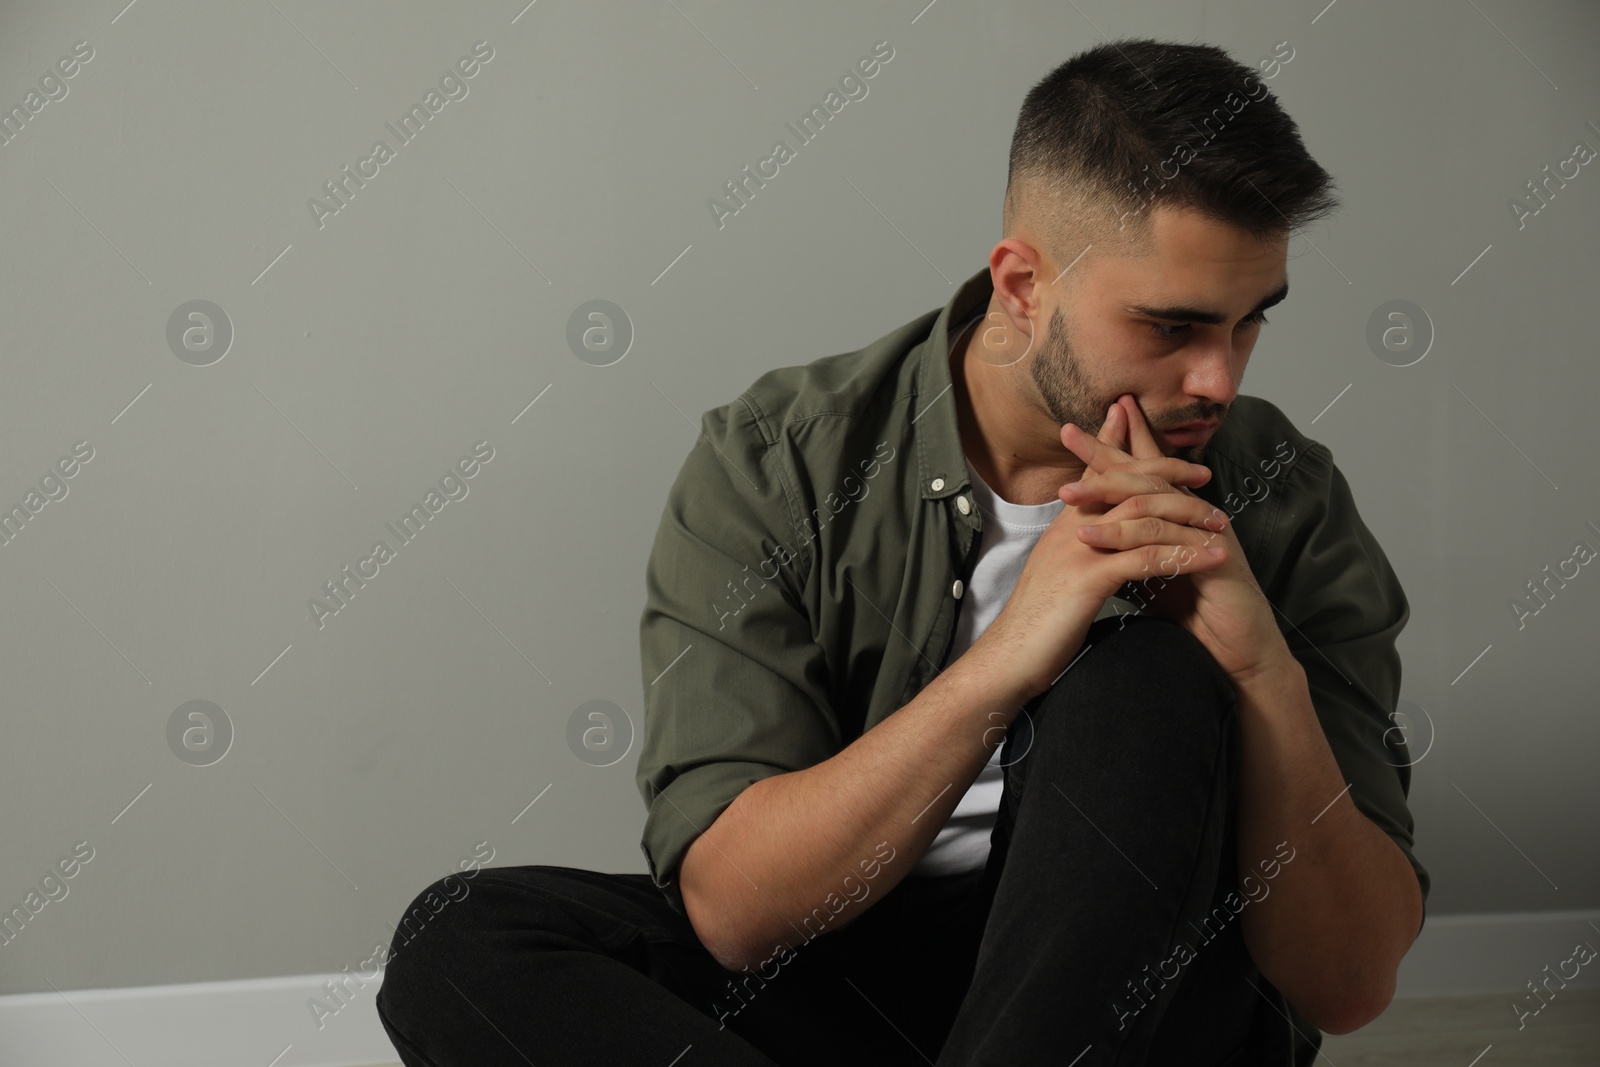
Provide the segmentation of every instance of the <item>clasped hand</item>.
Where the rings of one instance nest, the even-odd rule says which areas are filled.
[[[1135,582],[1138,596],[1154,615],[1178,622],[1196,636],[1233,680],[1242,682],[1282,662],[1290,653],[1273,617],[1273,610],[1255,580],[1227,515],[1188,490],[1151,472],[1152,467],[1172,468],[1173,459],[1163,455],[1132,395],[1124,393],[1112,407],[1098,439],[1070,422],[1062,427],[1062,442],[1087,465],[1082,480],[1062,486],[1060,497],[1070,507],[1099,520],[1076,528],[1079,541],[1106,552],[1146,550],[1148,546],[1171,546],[1158,570]],[[1210,479],[1209,468],[1191,463],[1195,477],[1173,476],[1200,486]],[[1194,565],[1213,546],[1223,550],[1221,563]]]

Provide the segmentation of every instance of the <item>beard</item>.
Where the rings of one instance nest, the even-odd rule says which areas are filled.
[[[1096,437],[1103,427],[1107,411],[1125,389],[1107,393],[1097,389],[1078,353],[1073,350],[1060,306],[1053,311],[1048,332],[1039,342],[1039,347],[1030,369],[1033,380],[1048,411],[1058,424],[1072,423]],[[1171,426],[1202,419],[1223,419],[1227,408],[1206,404],[1203,410],[1155,416],[1145,413],[1153,432],[1162,425]],[[1167,446],[1156,436],[1164,455],[1177,457],[1189,463],[1203,464],[1208,442],[1190,446]]]

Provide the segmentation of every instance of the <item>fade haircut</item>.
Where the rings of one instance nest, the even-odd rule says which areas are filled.
[[[1252,68],[1237,62],[1218,46],[1126,37],[1088,49],[1055,68],[1029,91],[1021,107],[1011,147],[1003,217],[1004,236],[1019,236],[1019,226],[1031,230],[1052,260],[1064,268],[1089,244],[1112,255],[1141,255],[1152,248],[1150,216],[1156,206],[1191,210],[1264,239],[1283,236],[1340,207],[1331,176],[1308,154],[1296,126]]]

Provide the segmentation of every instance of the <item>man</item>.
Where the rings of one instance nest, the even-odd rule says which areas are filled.
[[[549,866],[492,869],[390,966],[378,1003],[406,1063],[841,1063],[1310,1064],[1323,1032],[1358,1029],[1390,1003],[1398,964],[1421,928],[1428,877],[1413,856],[1405,750],[1388,728],[1401,681],[1395,639],[1410,615],[1403,591],[1329,453],[1267,401],[1237,392],[1268,307],[1284,298],[1291,231],[1334,206],[1331,183],[1263,84],[1218,48],[1135,40],[1095,47],[1058,68],[1027,94],[1013,142],[1002,239],[948,303],[857,351],[765,373],[733,403],[711,410],[666,503],[650,560],[641,630],[646,713],[638,781],[649,810],[641,842],[651,873],[625,876]]]

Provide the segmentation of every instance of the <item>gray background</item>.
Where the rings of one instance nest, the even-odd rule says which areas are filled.
[[[1427,711],[1437,739],[1414,769],[1418,854],[1434,876],[1430,915],[1600,906],[1595,759],[1600,566],[1590,565],[1520,632],[1509,604],[1541,570],[1600,540],[1592,438],[1598,371],[1593,320],[1600,163],[1589,164],[1520,232],[1507,201],[1581,142],[1600,146],[1596,8],[1586,3],[1110,3],[727,3],[452,3],[9,3],[0,19],[0,107],[11,108],[81,39],[95,55],[0,153],[5,388],[0,391],[0,504],[9,509],[82,439],[95,456],[0,554],[5,693],[0,763],[0,909],[17,905],[80,839],[95,855],[0,954],[0,993],[354,970],[418,891],[488,842],[496,865],[543,863],[642,873],[636,743],[612,766],[590,766],[568,746],[569,719],[586,700],[611,700],[641,726],[637,630],[644,566],[664,498],[707,408],[728,402],[764,370],[857,348],[945,301],[997,241],[1009,139],[1024,92],[1057,63],[1111,35],[1217,42],[1251,65],[1288,40],[1295,56],[1269,83],[1340,187],[1345,209],[1291,241],[1292,299],[1272,312],[1243,391],[1269,398],[1333,453],[1410,594],[1403,695]],[[469,489],[319,631],[306,602],[359,557],[480,439],[495,449]],[[868,88],[719,231],[706,201],[761,157],[881,39],[895,50]],[[321,230],[306,205],[482,39],[495,57]],[[1391,298],[1419,303],[1438,331],[1427,358],[1400,369],[1377,359],[1364,338],[1370,314]],[[616,302],[637,331],[625,359],[592,367],[567,347],[568,317],[593,298]],[[167,318],[195,298],[219,304],[236,333],[225,359],[197,368],[168,349]],[[168,748],[168,719],[188,700],[215,701],[236,732],[223,760],[196,768]]]

